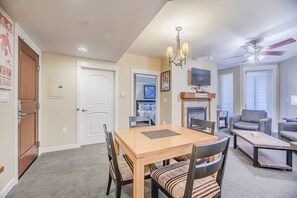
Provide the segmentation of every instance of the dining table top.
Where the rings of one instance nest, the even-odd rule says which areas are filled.
[[[122,129],[115,129],[115,136],[121,140],[121,141],[137,159],[151,154],[158,154],[164,150],[176,148],[181,147],[188,145],[192,145],[196,143],[202,144],[217,141],[218,137],[204,132],[199,132],[199,131],[183,127],[176,126],[171,124],[164,125],[159,125],[153,126],[141,127]],[[157,131],[163,132],[162,130],[169,130],[178,134],[179,135],[158,138],[152,139],[143,134],[142,132]]]

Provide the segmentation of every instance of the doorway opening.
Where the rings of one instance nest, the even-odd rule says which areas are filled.
[[[158,107],[157,98],[157,75],[146,74],[138,73],[134,73],[134,92],[133,90],[134,95],[133,108],[134,110],[133,115],[147,117],[152,120],[151,121],[152,125],[158,124],[157,123],[157,111]]]

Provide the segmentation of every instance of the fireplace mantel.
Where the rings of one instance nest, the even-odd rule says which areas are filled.
[[[203,92],[181,92],[180,95],[181,99],[211,99],[215,98],[215,93]]]
[[[215,93],[203,92],[182,92],[180,93],[181,101],[181,123],[183,127],[186,127],[185,119],[186,111],[185,109],[189,106],[185,103],[190,103],[193,101],[201,102],[201,107],[202,106],[206,106],[204,105],[205,103],[207,104],[208,114],[208,120],[212,119],[211,118],[211,107],[210,103],[212,99],[214,99],[216,94]],[[200,105],[197,105],[198,108]]]

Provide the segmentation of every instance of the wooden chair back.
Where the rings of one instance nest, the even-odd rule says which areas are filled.
[[[193,146],[187,179],[184,198],[188,198],[192,196],[193,184],[195,179],[203,178],[212,175],[217,172],[217,176],[216,180],[220,187],[222,186],[223,177],[228,150],[230,139],[230,137],[225,137],[214,143],[202,145],[193,145]],[[209,160],[206,160],[205,163],[201,163],[198,159],[206,159],[215,155],[220,155],[216,160],[209,162]]]
[[[137,116],[129,116],[129,127],[132,128],[146,126],[151,126],[151,119],[147,117]]]
[[[203,120],[198,119],[194,118],[191,118],[190,123],[190,128],[195,130],[204,131],[206,129],[208,129],[210,134],[213,135],[214,135],[215,129],[215,122]]]
[[[117,158],[114,145],[112,132],[108,131],[107,128],[106,124],[103,124],[103,128],[105,133],[105,137],[107,149],[108,157],[110,163],[113,170],[110,171],[113,171],[115,174],[116,180],[121,180],[121,175],[119,169]]]

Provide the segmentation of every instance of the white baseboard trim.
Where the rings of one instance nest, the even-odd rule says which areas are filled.
[[[66,150],[71,149],[80,148],[80,145],[76,144],[67,144],[69,145],[65,145],[50,147],[46,147],[40,148],[40,154],[52,152]]]
[[[18,180],[14,178],[3,188],[3,189],[0,193],[0,198],[4,198],[16,184],[17,184]]]

